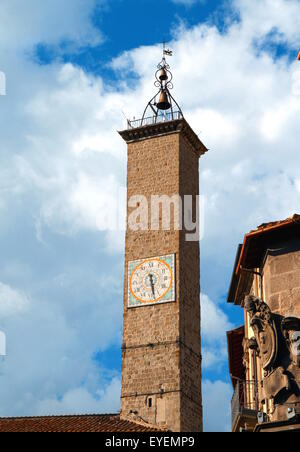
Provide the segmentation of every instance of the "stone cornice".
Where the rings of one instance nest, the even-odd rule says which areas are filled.
[[[178,133],[182,134],[187,141],[188,141],[199,157],[206,153],[208,150],[195,133],[189,125],[185,119],[180,119],[171,121],[161,122],[136,128],[132,128],[121,131],[119,133],[126,143],[130,143],[164,135],[169,134]]]

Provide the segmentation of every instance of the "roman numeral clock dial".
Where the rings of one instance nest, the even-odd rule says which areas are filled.
[[[175,255],[170,255],[129,262],[128,269],[128,307],[135,307],[170,302],[175,302]]]

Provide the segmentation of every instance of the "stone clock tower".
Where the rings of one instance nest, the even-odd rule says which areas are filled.
[[[164,48],[163,60],[158,67],[155,84],[160,90],[149,103],[141,120],[128,122],[128,129],[119,133],[128,145],[127,212],[127,230],[126,234],[122,370],[121,416],[163,426],[174,432],[202,432],[201,362],[200,325],[200,259],[199,240],[191,239],[188,235],[185,216],[187,199],[193,200],[193,217],[196,221],[197,202],[199,191],[199,159],[207,150],[184,118],[178,105],[170,93],[172,77],[165,56],[172,53]],[[168,204],[171,219],[169,227],[163,219]],[[159,200],[158,211],[154,212],[154,200]]]

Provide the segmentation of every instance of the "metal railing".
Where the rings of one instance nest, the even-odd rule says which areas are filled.
[[[183,114],[179,111],[173,111],[169,112],[165,112],[155,116],[139,119],[137,120],[135,119],[131,121],[129,120],[127,121],[128,129],[132,129],[137,128],[144,126],[158,124],[156,123],[161,123],[176,120],[183,119]]]
[[[232,420],[232,428],[234,428],[237,419],[239,415],[254,413],[259,411],[258,382],[254,381],[244,381],[236,379],[235,382],[235,387],[234,394],[232,400],[231,406]]]

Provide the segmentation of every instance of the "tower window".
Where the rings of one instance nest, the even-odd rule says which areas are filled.
[[[152,398],[149,398],[148,401],[148,407],[151,408],[152,406]]]

